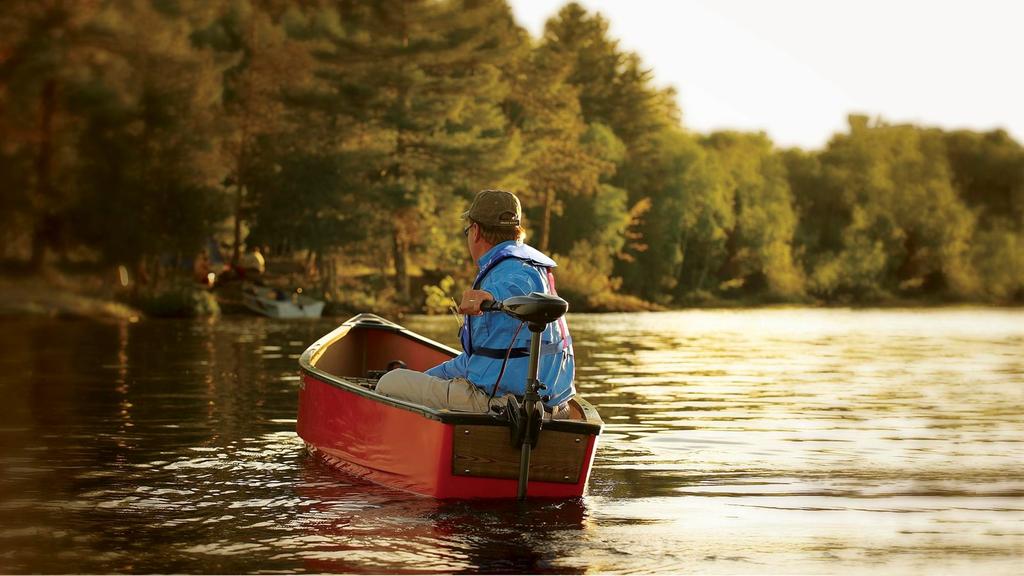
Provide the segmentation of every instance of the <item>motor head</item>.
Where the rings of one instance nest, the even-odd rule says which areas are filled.
[[[481,309],[486,310],[497,310],[521,321],[537,325],[546,325],[562,317],[568,311],[568,304],[565,300],[553,295],[537,292],[533,292],[527,295],[510,297],[500,302],[491,301],[485,302]]]

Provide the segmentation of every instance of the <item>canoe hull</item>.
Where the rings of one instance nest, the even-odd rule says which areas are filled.
[[[303,357],[297,430],[311,451],[340,469],[375,483],[435,498],[515,498],[517,494],[518,452],[508,441],[508,425],[486,414],[473,414],[434,410],[384,397],[352,381],[356,378],[341,376],[317,369],[318,354],[324,366],[338,368],[343,362],[330,359],[332,346],[349,346],[346,357],[361,357],[358,370],[386,364],[385,358],[403,358],[412,369],[424,369],[452,355],[455,351],[393,325],[385,330],[375,326],[360,325],[357,317],[312,346]],[[601,425],[595,410],[583,401],[579,403],[588,421],[556,421],[547,423],[531,459],[531,478],[527,496],[538,498],[569,498],[582,496],[586,488]],[[355,345],[343,341],[352,337]]]

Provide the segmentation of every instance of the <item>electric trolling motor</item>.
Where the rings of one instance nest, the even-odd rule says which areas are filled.
[[[568,302],[556,296],[532,291],[529,295],[511,297],[501,301],[487,300],[481,306],[481,311],[500,311],[516,319],[526,323],[532,335],[531,339],[528,370],[524,397],[521,406],[514,396],[509,396],[508,404],[505,412],[510,424],[510,431],[513,447],[520,448],[521,452],[518,492],[518,499],[525,499],[528,481],[530,457],[532,448],[536,447],[543,421],[544,408],[539,391],[545,388],[538,378],[541,336],[547,325],[561,318],[568,311]]]

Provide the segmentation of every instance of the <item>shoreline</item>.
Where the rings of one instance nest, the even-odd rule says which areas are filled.
[[[123,302],[110,291],[90,282],[73,283],[63,277],[49,278],[42,276],[11,277],[0,275],[0,318],[38,317],[128,321],[135,322],[144,318],[163,317],[189,317],[189,315],[148,314]],[[887,301],[869,302],[835,302],[815,301],[793,302],[768,302],[753,300],[719,300],[680,306],[654,306],[648,310],[623,309],[619,310],[591,310],[584,308],[574,309],[575,313],[600,314],[635,314],[641,312],[673,312],[695,310],[768,309],[806,308],[868,310],[963,308],[982,308],[1014,310],[1024,308],[1024,303],[1010,302],[1006,303],[979,301],[957,301],[934,298],[918,299],[901,298]],[[248,315],[247,311],[226,306],[224,311],[213,315],[234,316]],[[342,317],[349,308],[340,304],[336,310],[342,314],[325,314],[325,317]],[[418,310],[399,313],[399,317],[413,315],[429,315]]]
[[[86,287],[77,289],[67,286],[61,286],[64,280],[47,279],[40,276],[17,278],[0,276],[0,318],[25,317],[42,317],[70,319],[115,320],[135,322],[144,317],[142,312],[110,296]]]

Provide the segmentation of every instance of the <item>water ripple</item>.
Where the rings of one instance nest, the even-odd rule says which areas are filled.
[[[0,563],[8,572],[181,572],[368,573],[391,572],[573,573],[588,572],[840,573],[879,569],[895,572],[1016,574],[1024,546],[1024,313],[1013,310],[775,310],[572,316],[580,392],[597,405],[606,422],[587,497],[567,502],[438,502],[363,483],[309,456],[295,434],[296,357],[307,344],[333,327],[334,322],[276,323],[262,319],[101,325],[33,320],[0,332],[5,398],[0,417]],[[449,318],[413,317],[407,327],[457,347]]]

